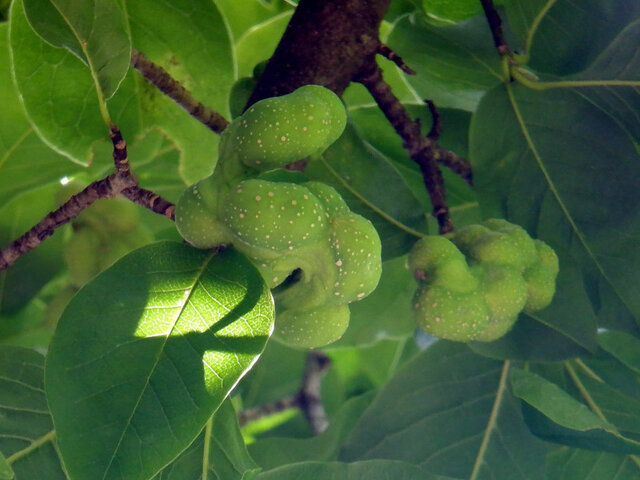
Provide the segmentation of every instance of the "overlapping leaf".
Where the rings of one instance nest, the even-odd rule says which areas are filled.
[[[44,356],[31,350],[15,347],[1,346],[0,351],[0,451],[15,474],[15,480],[29,480],[37,478],[45,478],[53,480],[66,480],[54,443],[55,435],[44,392]],[[13,478],[6,474],[2,477],[0,473],[0,478]]]
[[[638,462],[629,456],[615,454],[603,452],[575,449],[565,447],[549,455],[547,462],[546,480],[560,479],[565,480],[636,480],[640,472]]]
[[[58,435],[60,449],[70,478],[147,479],[154,475],[192,442],[212,414],[261,352],[273,327],[273,301],[259,273],[245,258],[229,249],[218,253],[198,250],[174,242],[160,242],[132,252],[86,285],[68,306],[59,322],[47,361],[46,376],[47,396]]]
[[[415,464],[430,472],[475,480],[493,478],[540,479],[544,461],[544,446],[530,434],[523,421],[517,403],[509,392],[507,378],[509,364],[497,362],[474,354],[464,345],[440,341],[407,363],[380,393],[360,419],[344,448],[340,458],[348,461],[378,458],[394,459]]]

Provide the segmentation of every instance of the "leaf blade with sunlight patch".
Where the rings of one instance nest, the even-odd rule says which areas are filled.
[[[261,353],[273,327],[273,302],[269,291],[255,268],[241,255],[230,249],[218,253],[198,250],[174,242],[160,242],[132,252],[86,285],[68,306],[60,321],[52,342],[45,373],[48,399],[58,434],[59,446],[70,478],[149,479],[190,444],[222,401]]]

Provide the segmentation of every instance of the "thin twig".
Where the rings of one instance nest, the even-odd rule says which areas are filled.
[[[131,187],[122,191],[121,195],[127,198],[133,202],[142,206],[158,214],[164,215],[171,220],[175,220],[175,205],[151,191],[138,187]]]
[[[323,432],[329,425],[328,418],[321,399],[321,381],[324,374],[330,365],[329,359],[324,353],[317,351],[308,352],[306,368],[303,378],[303,385],[297,393],[283,398],[277,401],[239,412],[238,417],[240,426],[254,422],[262,418],[294,408],[299,408],[308,420],[312,430],[316,435]]]
[[[397,53],[387,46],[381,43],[380,43],[378,47],[378,51],[377,53],[383,56],[389,60],[393,62],[404,72],[410,75],[416,75],[417,72],[410,68]]]
[[[454,153],[440,147],[435,140],[422,135],[419,122],[411,120],[409,114],[404,106],[393,93],[389,85],[384,81],[381,70],[375,63],[368,74],[356,79],[366,87],[384,114],[403,141],[404,148],[408,151],[410,156],[419,166],[433,207],[433,216],[437,218],[440,234],[447,233],[454,230],[446,200],[446,194],[441,172],[437,164],[444,158],[448,156],[447,162],[459,162],[460,158]]]
[[[427,135],[427,137],[435,141],[437,141],[442,131],[442,126],[440,113],[432,100],[424,99],[429,109],[432,119],[432,126],[430,131]]]
[[[224,117],[195,99],[178,81],[171,77],[169,73],[160,66],[155,64],[148,59],[140,52],[134,49],[132,52],[131,65],[137,70],[150,82],[165,94],[173,100],[193,117],[219,135],[224,130],[229,123]]]
[[[502,21],[494,5],[492,0],[480,0],[485,13],[486,18],[490,28],[496,49],[501,56],[510,55],[511,52],[505,39],[502,25]]]

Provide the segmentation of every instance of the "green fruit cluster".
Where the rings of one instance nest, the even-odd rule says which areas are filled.
[[[409,256],[409,266],[419,283],[414,299],[415,319],[421,328],[432,335],[456,341],[492,341],[501,337],[511,329],[521,311],[530,312],[542,309],[550,304],[555,292],[555,282],[558,272],[558,259],[554,251],[542,241],[533,239],[519,226],[500,219],[490,219],[479,225],[468,226],[449,236],[427,236],[416,242]]]
[[[310,84],[282,97],[269,98],[255,104],[228,126],[222,136],[217,167],[213,175],[187,188],[176,205],[176,225],[183,238],[198,248],[210,248],[229,243],[254,262],[273,291],[277,310],[276,333],[290,344],[311,348],[325,345],[339,339],[350,322],[348,304],[365,297],[375,289],[381,274],[381,244],[375,228],[368,220],[352,212],[335,189],[319,182],[308,181],[299,173],[275,169],[296,160],[320,153],[338,138],[344,129],[346,117],[343,105],[337,96],[323,87]]]
[[[65,259],[69,272],[72,285],[79,288],[85,284],[93,277],[130,251],[153,241],[153,236],[150,231],[139,225],[138,214],[138,207],[126,199],[99,199],[87,209],[82,212],[72,223],[73,231],[65,246]]]

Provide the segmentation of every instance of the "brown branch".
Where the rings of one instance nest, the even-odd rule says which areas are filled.
[[[162,67],[153,63],[140,52],[134,49],[132,52],[131,65],[143,75],[146,79],[174,101],[188,113],[200,122],[219,135],[224,130],[229,123],[223,116],[198,101],[176,80]]]
[[[0,271],[9,267],[21,256],[37,247],[43,241],[54,233],[56,229],[65,224],[77,216],[80,212],[88,207],[98,199],[114,197],[125,188],[131,187],[126,178],[114,173],[105,178],[92,183],[79,193],[73,196],[61,206],[47,215],[37,224],[19,238],[0,251]]]
[[[432,126],[430,131],[427,135],[427,137],[435,141],[437,141],[442,131],[442,126],[440,113],[433,101],[425,98],[425,102],[429,109],[432,119]]]
[[[416,75],[417,73],[407,65],[397,53],[387,46],[381,43],[380,43],[378,47],[378,51],[377,53],[383,56],[389,60],[393,62],[404,72],[410,75]]]
[[[323,432],[329,425],[328,418],[321,399],[321,381],[324,374],[330,365],[330,360],[324,353],[317,351],[308,352],[306,368],[303,379],[303,386],[295,395],[291,395],[274,402],[239,412],[238,417],[241,426],[258,420],[262,418],[294,408],[299,408],[303,413],[309,422],[312,430],[316,435]]]
[[[127,198],[133,202],[146,208],[158,214],[164,215],[171,220],[175,220],[175,205],[153,192],[136,186],[122,190],[121,195]]]
[[[433,207],[433,215],[437,219],[440,233],[447,233],[454,230],[446,200],[446,194],[441,172],[437,164],[445,157],[459,159],[456,154],[440,147],[435,140],[422,135],[419,122],[411,119],[406,109],[393,93],[390,87],[383,79],[381,70],[375,63],[371,69],[370,73],[359,78],[358,81],[366,87],[384,114],[403,141],[404,148],[408,151],[410,156],[419,166]]]
[[[501,56],[510,54],[511,53],[505,38],[502,26],[502,21],[494,5],[492,0],[480,0],[485,13],[486,18],[490,28],[496,49]]]

